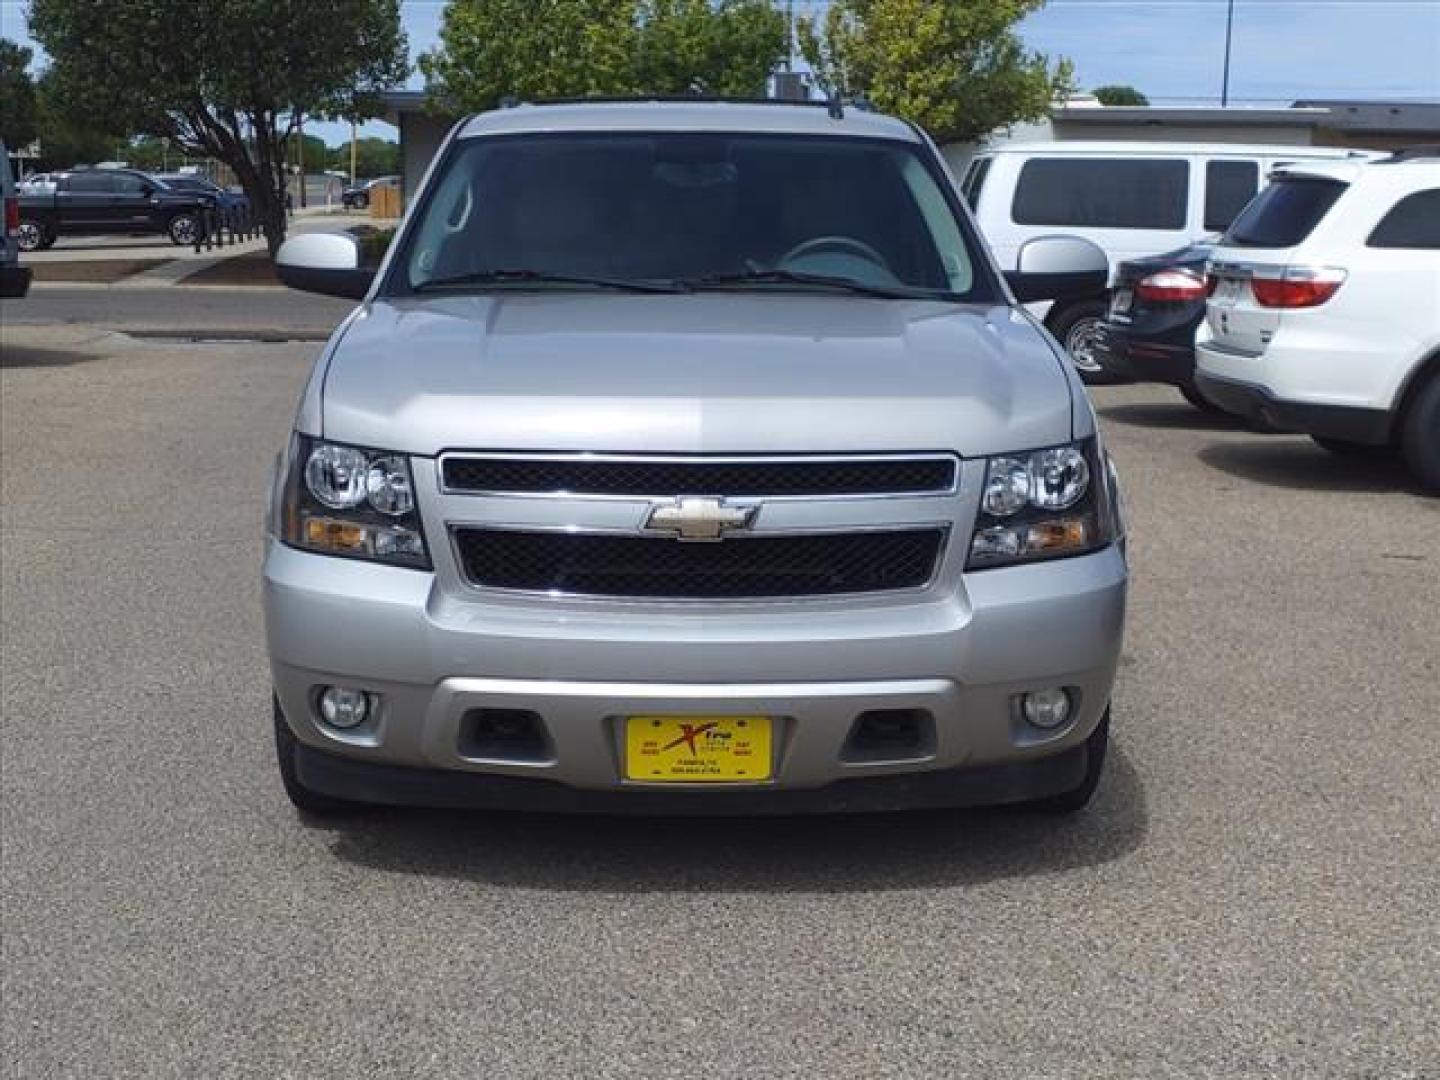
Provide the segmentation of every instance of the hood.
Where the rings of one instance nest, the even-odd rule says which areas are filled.
[[[1045,445],[1072,437],[1071,384],[1043,334],[1023,314],[1006,307],[786,293],[707,293],[688,295],[534,292],[377,300],[354,317],[335,348],[324,378],[321,422],[325,438],[428,456],[450,449],[581,451],[620,453],[783,453],[953,450],[967,457]]]

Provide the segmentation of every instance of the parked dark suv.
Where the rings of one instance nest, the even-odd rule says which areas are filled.
[[[51,247],[59,236],[110,233],[133,234],[156,233],[166,235],[177,245],[194,244],[200,229],[200,211],[214,205],[214,197],[202,192],[174,191],[141,171],[117,169],[90,169],[60,174],[53,194],[23,194],[19,201],[18,243],[22,251],[31,251]]]

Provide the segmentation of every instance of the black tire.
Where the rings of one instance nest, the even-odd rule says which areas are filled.
[[[1082,380],[1088,385],[1107,385],[1125,381],[1120,377],[1105,369],[1093,354],[1095,335],[1107,312],[1107,303],[1101,299],[1069,305],[1050,317],[1048,324],[1053,335],[1067,351]]]
[[[1102,777],[1108,749],[1110,720],[1110,710],[1108,706],[1098,726],[1085,743],[1087,760],[1085,777],[1081,784],[1071,791],[1024,803],[1022,808],[1034,812],[1058,815],[1074,814],[1084,809],[1090,802]]]
[[[1361,443],[1327,436],[1311,435],[1312,440],[1319,446],[1329,452],[1338,456],[1352,459],[1381,458],[1393,455],[1396,448],[1390,443],[1374,444]]]
[[[1194,385],[1180,385],[1178,389],[1187,402],[1203,412],[1214,415],[1226,415],[1225,411],[1207,398]]]
[[[40,246],[40,250],[48,250],[54,247],[58,240],[59,236],[55,230],[51,229],[45,233]]]
[[[48,233],[44,226],[40,223],[30,219],[22,219],[19,224],[16,236],[17,245],[21,251],[28,252],[40,250],[47,246],[45,242]]]
[[[171,242],[177,246],[193,246],[199,234],[200,226],[198,218],[192,214],[185,213],[177,215],[170,220],[167,226],[167,233]]]
[[[306,787],[299,779],[296,768],[295,759],[298,742],[289,727],[277,699],[273,701],[274,732],[278,766],[285,793],[296,809],[313,816],[330,816],[352,812],[360,808],[361,804],[351,802],[320,793]]]
[[[364,210],[368,209],[369,203],[368,195],[361,195],[355,196],[354,203],[354,208],[358,210]]]
[[[1440,495],[1440,371],[1432,371],[1427,382],[1410,402],[1402,423],[1400,443],[1406,463],[1423,488],[1431,494]]]

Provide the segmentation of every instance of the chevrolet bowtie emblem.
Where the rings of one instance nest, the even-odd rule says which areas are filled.
[[[738,506],[728,504],[723,498],[707,497],[679,497],[672,502],[656,504],[651,509],[644,526],[647,531],[669,533],[684,541],[712,542],[721,540],[726,532],[749,528],[760,508],[756,505]]]

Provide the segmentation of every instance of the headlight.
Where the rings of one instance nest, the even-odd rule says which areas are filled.
[[[328,442],[297,434],[292,442],[283,500],[281,537],[286,544],[308,551],[370,560],[421,569],[431,567],[416,504],[408,459],[401,455]]]
[[[980,509],[970,547],[967,569],[975,570],[1087,553],[1100,549],[1116,539],[1118,531],[1111,468],[1101,466],[1098,440],[1090,439],[1078,443],[991,458],[987,464]]]

